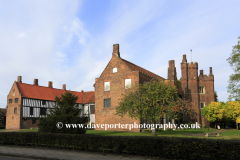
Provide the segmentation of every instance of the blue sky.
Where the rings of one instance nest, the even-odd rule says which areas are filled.
[[[219,97],[219,101],[227,101],[228,96],[227,91],[229,76],[233,72],[226,59],[230,56],[233,46],[237,44],[237,39],[240,35],[240,23],[239,19],[240,13],[239,7],[240,1],[236,0],[226,1],[212,1],[198,0],[194,1],[178,0],[167,1],[159,0],[92,0],[78,1],[48,0],[34,1],[26,0],[16,1],[10,0],[8,1],[0,0],[0,72],[1,76],[0,81],[0,108],[5,108],[7,103],[7,96],[17,76],[22,76],[23,83],[33,84],[33,79],[37,78],[40,86],[47,86],[49,81],[53,81],[53,88],[62,88],[62,84],[66,84],[67,89],[78,91],[90,91],[94,90],[93,85],[104,69],[111,58],[113,44],[119,43],[121,57],[161,76],[167,79],[168,60],[175,60],[177,72],[177,77],[180,78],[181,74],[180,64],[182,60],[182,55],[186,53],[188,62],[191,61],[190,49],[192,49],[192,58],[193,62],[198,62],[199,70],[203,69],[205,74],[209,74],[209,67],[213,67],[213,72],[215,80],[214,85]]]

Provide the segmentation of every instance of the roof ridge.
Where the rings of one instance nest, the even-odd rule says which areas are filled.
[[[126,62],[136,66],[137,67],[138,67],[151,73],[151,74],[155,74],[154,75],[159,77],[163,79],[166,79],[148,70],[137,65],[122,58],[121,59],[125,61],[126,61]],[[152,77],[152,76],[148,74],[148,75]],[[132,67],[130,66],[129,66],[130,68]],[[146,72],[145,74],[147,74]]]
[[[76,91],[66,90],[55,88],[54,88],[43,86],[36,85],[30,84],[20,82],[16,82],[19,83],[24,84],[32,86],[41,87],[53,89],[67,91],[72,92],[76,92],[81,93],[81,91]],[[87,92],[95,92],[93,91],[84,91]]]

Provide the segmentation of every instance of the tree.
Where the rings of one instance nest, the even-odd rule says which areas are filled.
[[[216,102],[220,101],[218,100],[218,96],[216,91],[214,91],[214,96],[215,102]]]
[[[82,134],[86,132],[85,128],[85,124],[86,124],[88,120],[87,117],[84,117],[80,118],[81,110],[80,108],[76,107],[76,102],[78,98],[78,97],[69,92],[65,92],[65,94],[61,94],[61,97],[57,97],[55,98],[56,104],[53,108],[49,110],[49,114],[48,114],[44,117],[40,118],[39,125],[38,123],[39,132],[56,133],[67,133]],[[70,127],[72,128],[66,128],[64,125],[67,124],[84,124],[83,128],[78,127],[76,128]],[[56,126],[58,122],[62,122],[64,128],[58,129]]]
[[[225,117],[226,120],[232,122],[230,121],[235,121],[236,123],[240,123],[240,102],[238,101],[228,101],[227,103],[226,101],[225,107],[226,111],[225,112],[226,116],[225,114],[226,119]]]
[[[178,124],[180,124],[180,122],[181,118],[184,122],[185,123],[196,122],[197,118],[197,108],[195,104],[194,103],[184,99],[178,98],[178,100],[174,102],[173,107],[171,108],[169,108],[168,114],[176,120],[178,120]]]
[[[207,106],[202,109],[202,112],[206,119],[210,122],[215,122],[215,128],[217,122],[231,122],[235,121],[236,123],[240,123],[239,121],[240,119],[240,102],[238,101],[229,101],[225,103],[223,102],[212,102]]]
[[[206,116],[204,117],[210,122],[215,122],[215,129],[216,127],[216,123],[219,122],[223,121],[225,118],[226,110],[224,106],[225,105],[224,102],[212,102],[207,106],[205,106],[202,110],[202,114]]]
[[[150,82],[141,84],[138,86],[134,86],[128,90],[126,94],[124,94],[120,100],[119,105],[116,109],[116,115],[122,116],[128,116],[132,118],[139,119],[146,119],[150,121],[150,123],[155,123],[161,117],[165,114],[169,118],[180,118],[181,113],[186,109],[190,109],[190,107],[185,107],[187,103],[183,102],[180,106],[180,100],[177,93],[178,93],[177,88],[170,83],[164,81],[160,79],[159,80],[153,79]]]
[[[179,80],[177,80],[178,87],[181,87],[181,81]]]
[[[237,45],[233,46],[232,52],[230,56],[227,60],[234,71],[235,73],[230,75],[230,78],[228,88],[228,93],[230,93],[228,100],[236,99],[234,100],[236,101],[240,101],[240,83],[239,85],[240,79],[240,43],[240,37],[238,37],[239,40]]]

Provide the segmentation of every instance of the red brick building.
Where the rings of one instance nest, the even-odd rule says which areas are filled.
[[[168,75],[168,79],[165,79],[162,77],[121,58],[119,50],[119,44],[113,44],[113,50],[112,57],[100,77],[95,79],[95,120],[96,124],[135,124],[133,123],[140,124],[140,119],[135,120],[128,117],[121,118],[121,117],[114,114],[116,113],[115,108],[117,107],[122,94],[126,93],[127,86],[138,85],[144,82],[149,82],[153,78],[165,80],[165,82],[172,80],[173,85],[177,86],[177,74],[174,60],[169,61]],[[203,75],[203,71],[201,69],[199,77],[198,74],[198,63],[187,63],[186,55],[183,55],[183,59],[181,65],[181,69],[182,73],[181,82],[182,88],[178,88],[178,92],[179,96],[188,99],[196,104],[198,108],[198,115],[200,116],[201,108],[213,101],[214,101],[214,77],[212,73],[212,69],[210,66],[210,72],[209,76]],[[198,119],[198,123],[205,125],[207,122],[203,117]],[[113,129],[109,128],[108,130],[128,130],[128,127],[123,129]],[[104,130],[104,128],[96,128],[96,130]],[[168,122],[173,121],[166,119],[164,123]],[[134,129],[134,131],[139,131],[139,129]]]
[[[202,117],[198,119],[198,122],[204,126],[209,124],[205,118],[201,114],[201,109],[205,106],[214,101],[215,101],[214,92],[214,76],[212,72],[212,67],[210,67],[209,74],[210,75],[205,75],[203,74],[203,70],[200,70],[200,75],[198,75],[198,63],[196,62],[187,63],[186,55],[183,55],[183,59],[181,65],[181,70],[182,76],[180,80],[181,82],[184,98],[188,99],[192,102],[194,102],[199,110],[199,116]]]
[[[62,89],[53,88],[53,83],[49,80],[48,87],[40,86],[38,84],[38,79],[34,79],[34,83],[32,85],[30,84],[22,83],[22,77],[18,75],[18,81],[13,83],[13,85],[7,97],[7,104],[6,125],[6,129],[14,129],[33,128],[38,127],[39,117],[46,116],[46,113],[49,113],[49,108],[53,108],[55,104],[55,97],[57,96],[59,97],[67,91],[72,93],[74,95],[78,96],[78,99],[76,103],[77,107],[79,107],[83,109],[82,115],[89,116],[91,121],[92,116],[92,122],[96,121],[93,112],[93,117],[90,111],[95,112],[94,99],[94,91],[86,92],[81,91],[81,92],[70,91],[66,90],[66,85],[64,84]]]

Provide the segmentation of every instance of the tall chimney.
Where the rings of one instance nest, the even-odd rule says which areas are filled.
[[[38,85],[38,79],[34,79],[34,81],[33,85],[39,86]]]
[[[49,81],[48,83],[48,87],[51,88],[53,88],[52,81]]]
[[[119,44],[113,44],[113,51],[112,56],[117,55],[119,57],[120,57],[119,46]]]
[[[203,70],[200,70],[200,76],[203,76]]]
[[[18,76],[17,82],[23,83],[22,82],[22,76]]]
[[[183,58],[182,63],[186,63],[187,62],[186,55],[185,53],[183,56]]]
[[[62,90],[66,90],[66,84],[63,84]]]
[[[212,67],[210,67],[210,75],[212,75]]]

